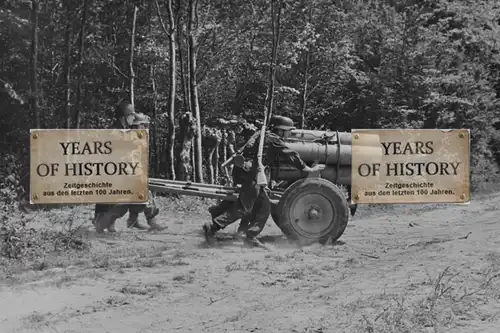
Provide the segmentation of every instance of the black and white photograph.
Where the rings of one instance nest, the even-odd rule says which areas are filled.
[[[500,69],[500,0],[0,0],[0,333],[429,333],[500,333]]]

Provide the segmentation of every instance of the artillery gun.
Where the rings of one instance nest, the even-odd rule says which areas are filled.
[[[270,195],[272,206],[272,218],[276,224],[288,238],[296,241],[302,245],[318,242],[323,243],[330,241],[334,242],[341,237],[347,226],[349,219],[349,204],[351,177],[352,138],[351,133],[347,132],[307,130],[293,130],[284,143],[290,148],[297,151],[306,164],[326,164],[325,169],[321,171],[319,175],[308,175],[293,167],[282,162],[278,159],[270,171],[271,178]],[[167,192],[226,200],[236,200],[238,196],[238,188],[222,186],[156,179],[150,178],[149,186],[152,191],[161,192]],[[363,154],[375,157],[381,154],[379,138],[375,135],[362,144]]]

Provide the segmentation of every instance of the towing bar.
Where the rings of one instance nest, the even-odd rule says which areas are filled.
[[[199,183],[168,180],[153,178],[149,178],[149,189],[154,192],[165,193],[175,193],[177,194],[225,200],[236,201],[239,193],[239,187],[228,187],[220,185],[216,185]],[[280,199],[283,192],[271,191],[269,199],[276,200]]]

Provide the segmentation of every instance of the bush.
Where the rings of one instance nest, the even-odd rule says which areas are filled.
[[[472,147],[471,155],[471,190],[477,192],[497,184],[500,179],[499,169],[500,163],[500,150],[498,147],[498,143],[500,143],[500,135],[495,132],[490,136],[489,140],[482,140]]]
[[[29,226],[30,220],[27,213],[20,211],[18,204],[21,200],[25,192],[20,183],[19,175],[15,171],[21,169],[14,156],[10,155],[5,155],[2,160],[2,167],[0,170],[0,208],[2,212],[2,216],[0,222],[0,257],[10,260],[19,260],[24,261],[35,260],[48,254],[55,251],[58,252],[70,250],[82,250],[88,248],[88,244],[78,237],[74,236],[74,231],[36,230]]]

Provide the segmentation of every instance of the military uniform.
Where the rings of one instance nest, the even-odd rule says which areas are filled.
[[[151,230],[162,230],[166,227],[162,227],[155,222],[155,218],[159,213],[159,209],[157,208],[153,193],[150,190],[148,196],[149,199],[147,203],[143,204],[129,205],[129,217],[127,221],[127,225],[129,228],[134,227],[140,229],[147,229],[138,223],[138,217],[140,213],[144,213],[148,224]],[[146,128],[149,124],[150,118],[143,114],[139,114],[134,121],[131,126],[133,128]]]
[[[116,220],[124,216],[129,212],[129,217],[127,221],[127,227],[140,229],[142,230],[147,228],[138,223],[138,215],[143,211],[151,229],[162,230],[163,228],[156,224],[155,219],[159,212],[159,210],[156,206],[152,192],[149,190],[149,200],[147,204],[116,204],[104,205],[100,204],[96,206],[95,210],[96,216],[94,224],[98,233],[102,233],[106,229],[111,232],[115,232],[116,230],[114,226]],[[149,123],[149,117],[142,114],[137,114],[130,107],[127,111],[121,111],[124,113],[117,120],[112,128],[127,129],[127,125],[133,128]]]
[[[129,103],[123,102],[117,106],[117,108],[115,111],[115,121],[109,129],[128,129],[128,123],[132,123],[136,116],[135,111],[131,108]],[[96,204],[95,206],[93,223],[95,226],[98,233],[103,232],[106,228],[110,232],[116,232],[114,221],[111,223],[105,221],[105,214],[117,205],[111,204]]]
[[[156,205],[153,193],[149,190],[149,199],[146,204],[142,204],[128,205],[129,217],[127,220],[127,227],[131,228],[134,227],[140,229],[147,229],[138,223],[138,218],[140,213],[144,213],[148,224],[151,230],[162,230],[166,228],[158,225],[155,221],[155,217],[159,214],[159,210]]]
[[[215,232],[224,228],[241,218],[247,217],[247,220],[254,223],[246,230],[247,240],[255,241],[255,237],[261,233],[268,219],[271,212],[271,204],[268,193],[268,187],[257,184],[258,167],[256,158],[258,151],[259,137],[253,139],[244,150],[242,154],[245,159],[245,163],[240,166],[235,165],[233,169],[233,176],[235,184],[242,184],[238,199],[234,202],[223,201],[218,205],[211,208],[212,218],[212,224],[204,224],[203,228],[207,242],[212,243]],[[308,167],[296,152],[288,148],[279,136],[271,132],[266,132],[264,143],[263,156],[262,161],[264,165],[269,165],[280,159],[288,160],[289,163],[300,170],[304,170]]]

